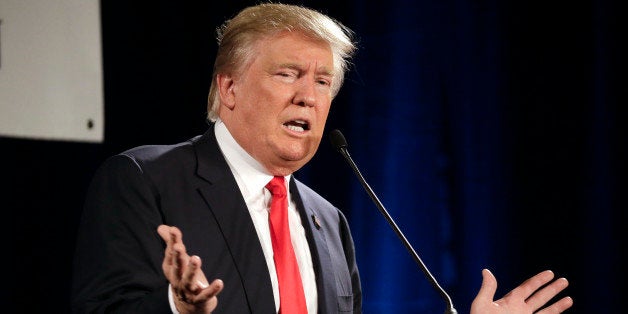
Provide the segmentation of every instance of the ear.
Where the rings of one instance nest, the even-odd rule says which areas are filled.
[[[232,110],[235,106],[234,81],[233,77],[229,75],[225,74],[217,74],[216,81],[217,79],[218,90],[221,100],[221,104],[225,105],[228,109]]]

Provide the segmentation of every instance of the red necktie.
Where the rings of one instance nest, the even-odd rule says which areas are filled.
[[[288,208],[286,186],[285,188],[284,177],[276,176],[265,186],[272,194],[271,208],[269,217],[270,231],[274,255],[274,259],[279,285],[280,303],[279,314],[290,314],[307,313],[307,310],[302,282],[298,265],[291,241],[288,219]]]

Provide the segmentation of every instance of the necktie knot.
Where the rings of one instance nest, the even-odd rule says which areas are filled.
[[[284,177],[280,176],[275,176],[266,186],[266,187],[270,192],[273,196],[281,197],[285,197],[287,193],[286,192]]]

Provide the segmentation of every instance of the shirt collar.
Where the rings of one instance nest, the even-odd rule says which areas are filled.
[[[219,118],[215,123],[215,133],[218,144],[234,175],[239,178],[238,183],[245,198],[252,193],[262,193],[266,185],[273,177],[265,168],[238,144],[222,121]],[[289,182],[291,175],[284,176],[286,184]]]

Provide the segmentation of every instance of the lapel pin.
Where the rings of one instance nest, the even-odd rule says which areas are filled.
[[[320,230],[321,226],[319,218],[315,215],[312,215],[311,217],[314,224],[317,230]]]

